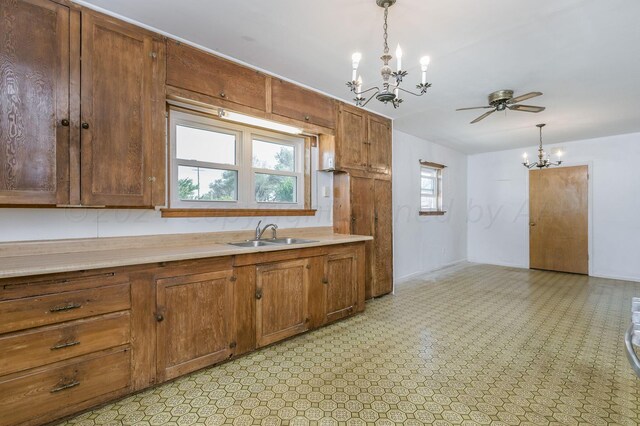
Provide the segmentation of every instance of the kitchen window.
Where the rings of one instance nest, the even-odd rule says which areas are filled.
[[[304,196],[305,138],[270,131],[241,124],[232,123],[201,114],[170,110],[170,136],[171,154],[170,207],[175,208],[201,208],[212,209],[219,208],[256,209],[267,208],[304,209]]]
[[[444,215],[442,199],[443,197],[442,178],[443,172],[446,166],[436,163],[420,160],[420,215]]]

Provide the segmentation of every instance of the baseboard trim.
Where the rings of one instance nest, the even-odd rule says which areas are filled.
[[[500,262],[490,261],[486,261],[473,259],[469,259],[468,261],[473,263],[489,265],[508,267],[518,268],[525,269],[529,269],[529,265],[526,265],[514,263]]]
[[[445,264],[433,269],[415,272],[404,276],[395,278],[394,280],[394,284],[400,284],[404,282],[408,281],[418,276],[419,276],[431,273],[447,268],[454,266],[467,261],[467,258],[458,260]]]
[[[608,279],[623,281],[638,282],[640,282],[640,277],[617,275],[606,274],[594,273],[595,274],[590,274],[591,277],[594,277]]]

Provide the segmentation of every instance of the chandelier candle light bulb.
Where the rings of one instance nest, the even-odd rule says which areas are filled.
[[[356,81],[357,72],[362,55],[358,52],[357,52],[352,55],[352,81]]]
[[[397,70],[399,73],[402,69],[402,50],[399,44],[398,43],[396,51],[397,65]]]
[[[426,73],[428,66],[430,62],[430,57],[428,56],[423,56],[420,60],[422,75],[422,84],[425,85],[426,83]]]

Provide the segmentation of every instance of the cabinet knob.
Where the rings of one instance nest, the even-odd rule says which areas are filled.
[[[305,121],[309,121],[310,120],[310,116],[306,115],[305,115],[304,119]]]
[[[262,292],[263,291],[259,290],[257,291],[256,292],[256,299],[260,300],[262,297]]]
[[[68,119],[62,119],[61,121],[61,125],[67,127],[71,124],[70,123]]]
[[[82,129],[89,129],[90,125],[89,127],[89,123],[85,122],[84,121],[81,125]]]
[[[160,313],[156,314],[156,318],[155,316],[157,322],[162,322],[164,320],[164,316],[161,314]]]
[[[323,278],[322,281],[323,284],[328,284],[329,282],[327,278]]]
[[[225,98],[226,96],[225,92],[223,91],[220,92],[220,97]]]

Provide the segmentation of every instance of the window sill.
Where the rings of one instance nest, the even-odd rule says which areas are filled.
[[[199,217],[245,217],[268,216],[315,216],[317,210],[313,209],[198,209],[192,208],[188,209],[184,208],[166,208],[161,210],[161,216],[164,218],[176,218]]]
[[[445,215],[446,211],[419,211],[419,215],[422,216],[441,216]]]

